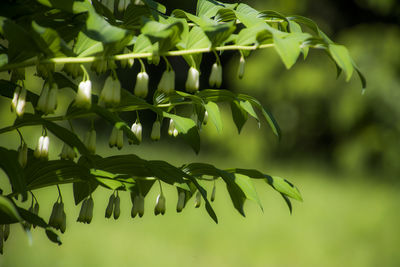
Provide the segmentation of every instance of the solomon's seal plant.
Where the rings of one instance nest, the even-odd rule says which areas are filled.
[[[153,0],[129,1],[105,0],[2,0],[0,6],[0,72],[3,78],[0,82],[0,96],[8,100],[15,115],[12,125],[0,125],[0,135],[13,134],[21,140],[18,148],[3,143],[0,147],[0,166],[8,178],[11,189],[0,190],[0,253],[9,234],[11,224],[21,224],[28,232],[32,224],[43,230],[51,241],[61,244],[58,232],[66,231],[66,216],[77,217],[77,221],[88,224],[92,221],[94,201],[92,194],[99,186],[113,191],[105,208],[105,217],[117,219],[127,208],[120,205],[120,198],[126,197],[123,191],[130,192],[132,203],[131,216],[136,219],[144,215],[144,201],[157,180],[160,186],[160,193],[155,202],[154,214],[165,214],[167,194],[162,193],[162,185],[176,187],[178,192],[177,212],[183,211],[193,196],[196,207],[203,207],[216,223],[217,216],[210,202],[215,198],[215,180],[221,180],[225,183],[234,207],[244,216],[243,204],[249,199],[261,204],[251,180],[262,179],[282,196],[291,211],[291,199],[302,200],[299,190],[286,179],[268,175],[256,170],[239,168],[223,169],[204,163],[189,163],[176,167],[164,160],[147,160],[128,153],[105,157],[96,153],[96,129],[111,133],[108,146],[123,149],[124,137],[132,144],[139,145],[142,139],[142,125],[139,120],[139,114],[145,110],[154,113],[151,135],[143,130],[143,134],[156,141],[164,136],[161,125],[167,124],[169,136],[180,137],[198,154],[200,147],[200,129],[209,119],[219,131],[223,127],[218,103],[227,103],[231,106],[233,120],[240,132],[249,116],[259,120],[258,111],[277,137],[281,134],[276,121],[257,99],[243,92],[235,93],[225,88],[211,89],[200,83],[202,58],[205,53],[215,54],[216,62],[210,68],[209,86],[219,88],[222,84],[222,66],[219,57],[222,53],[236,53],[240,58],[237,71],[239,78],[244,76],[245,58],[258,49],[275,49],[286,68],[291,68],[301,54],[305,60],[310,49],[323,50],[348,80],[357,71],[365,88],[365,80],[344,46],[335,43],[310,19],[298,15],[286,16],[274,11],[258,11],[244,3],[229,4],[212,0],[198,0],[195,14],[179,9],[168,12],[165,6]],[[36,190],[45,187],[58,188],[59,196],[47,221],[39,211],[39,203],[34,194]],[[172,57],[182,57],[187,63],[187,77],[184,88],[176,86],[174,65],[169,62]],[[59,184],[72,184],[75,205],[81,204],[81,210],[65,211]],[[42,131],[37,143],[25,142],[23,128],[27,126],[38,126]],[[136,79],[129,90],[120,83],[121,68],[129,69]],[[146,71],[150,64],[164,70],[160,81],[150,84],[152,78]],[[91,126],[84,139],[74,131],[73,126],[78,119]],[[35,74],[41,82],[41,90],[34,90],[26,80]],[[56,144],[59,139],[64,146],[56,149],[60,154],[52,154],[50,146]],[[109,129],[97,128],[99,119],[108,124]],[[182,113],[178,107],[186,106],[193,114]],[[31,199],[31,208],[24,208],[24,203]],[[212,192],[208,192],[206,184],[212,185]],[[66,93],[75,97],[66,98]],[[132,72],[139,67],[140,71]]]

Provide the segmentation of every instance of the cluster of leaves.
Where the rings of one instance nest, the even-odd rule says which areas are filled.
[[[90,105],[82,106],[71,103],[63,116],[50,115],[56,107],[40,108],[42,95],[38,95],[24,85],[24,67],[36,66],[38,76],[43,77],[44,86],[55,84],[58,90],[73,90],[79,93],[81,85],[77,86],[76,80],[87,82],[90,77],[85,65],[92,63],[92,75],[105,73],[118,80],[116,69],[133,63],[133,59],[138,59],[142,68],[141,73],[145,73],[144,59],[157,66],[162,56],[165,60],[169,70],[168,56],[182,56],[192,69],[199,70],[203,53],[213,52],[219,63],[219,52],[232,49],[241,53],[241,65],[252,49],[274,47],[287,68],[291,67],[302,53],[305,59],[310,48],[324,49],[337,65],[339,75],[343,70],[348,80],[357,71],[364,83],[364,79],[352,60],[345,47],[334,43],[309,19],[299,16],[286,17],[274,11],[258,11],[245,4],[226,4],[211,0],[198,0],[196,15],[177,9],[167,15],[164,6],[152,0],[134,1],[104,1],[42,0],[33,1],[19,0],[2,2],[0,12],[0,71],[11,71],[10,80],[0,80],[0,95],[11,99],[24,88],[26,92],[25,101],[35,107],[34,113],[20,112],[13,125],[0,129],[0,134],[10,131],[18,131],[24,144],[23,138],[18,129],[25,126],[41,125],[46,136],[48,131],[68,145],[73,151],[70,160],[43,160],[48,155],[42,156],[45,145],[39,145],[34,153],[32,149],[26,149],[26,161],[17,160],[24,149],[12,150],[0,147],[0,166],[8,176],[12,189],[9,195],[0,195],[0,224],[24,222],[44,228],[49,238],[59,243],[59,238],[51,228],[65,230],[61,193],[53,211],[63,216],[58,222],[54,217],[48,224],[36,212],[19,207],[12,198],[21,196],[23,201],[28,200],[28,192],[35,189],[67,183],[73,183],[75,204],[93,202],[91,194],[99,185],[114,191],[126,190],[144,197],[157,180],[176,187],[179,193],[184,192],[184,203],[195,194],[204,199],[207,212],[216,223],[217,217],[208,199],[203,183],[220,179],[224,180],[235,208],[244,216],[243,205],[246,199],[254,200],[261,205],[251,179],[263,179],[274,189],[281,194],[291,210],[290,198],[302,200],[298,189],[285,179],[269,176],[258,171],[238,168],[223,170],[209,164],[193,163],[175,167],[165,161],[145,160],[133,154],[107,157],[98,155],[71,130],[59,125],[58,121],[97,116],[122,132],[134,144],[140,144],[141,136],[120,117],[119,113],[146,110],[154,112],[161,123],[166,119],[173,123],[178,134],[198,153],[200,148],[199,130],[208,116],[218,130],[222,130],[222,123],[217,102],[230,103],[233,118],[239,133],[250,115],[260,122],[258,114],[262,114],[276,135],[280,136],[279,128],[272,115],[266,111],[258,100],[248,95],[234,93],[224,89],[184,90],[177,88],[171,92],[155,91],[145,99],[141,96],[133,94],[124,88],[120,88],[118,100],[111,105],[103,105],[100,97],[90,92]],[[177,113],[176,106],[190,106],[194,115],[190,118]],[[91,221],[83,211],[78,220],[87,223]],[[64,64],[64,71],[55,71],[54,64]],[[74,160],[76,154],[80,155],[78,160]],[[163,213],[159,205],[157,212]]]

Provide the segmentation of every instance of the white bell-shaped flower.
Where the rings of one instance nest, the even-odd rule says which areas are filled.
[[[197,68],[191,67],[188,72],[188,74],[185,86],[187,91],[191,93],[198,91],[199,87],[199,78],[200,74],[198,70],[196,69]]]
[[[243,76],[245,71],[245,60],[243,56],[240,57],[240,58],[238,70],[238,75],[239,79],[242,79]]]
[[[183,209],[185,205],[186,197],[185,193],[184,191],[180,191],[178,196],[177,209],[176,207],[177,212],[181,212]]]
[[[151,140],[156,141],[158,141],[160,139],[160,135],[161,125],[160,121],[156,120],[153,124],[151,134]]]
[[[166,199],[162,192],[161,194],[158,195],[156,201],[156,205],[154,210],[154,214],[157,215],[161,213],[163,215],[165,214],[166,206]]]
[[[174,92],[175,88],[175,72],[172,70],[167,71],[166,69],[162,75],[162,76],[157,89],[161,92],[167,94]]]
[[[145,72],[142,72],[138,73],[134,90],[134,94],[139,97],[144,98],[147,96],[148,92],[148,87],[149,77],[147,73]]]
[[[46,111],[47,104],[48,100],[49,90],[49,84],[47,83],[45,83],[43,87],[36,106],[37,110],[41,111],[45,113]]]
[[[103,88],[100,94],[99,105],[104,106],[111,106],[111,105],[113,102],[113,92],[114,80],[110,75],[105,81]]]
[[[89,109],[91,106],[92,101],[91,100],[92,84],[90,80],[85,80],[87,81],[82,81],[80,82],[78,87],[78,91],[76,95],[75,101],[75,105],[79,107]]]
[[[219,88],[221,86],[222,80],[222,67],[220,64],[216,63],[215,62],[212,66],[211,74],[210,75],[209,80],[209,84],[211,87],[215,87],[214,86]]]
[[[23,143],[18,149],[18,161],[23,168],[26,166],[27,162],[27,160],[28,148],[26,143]]]
[[[140,143],[142,140],[142,126],[140,122],[136,122],[132,125],[131,130],[138,140]]]
[[[49,138],[46,134],[46,136],[41,136],[38,141],[38,143],[35,149],[34,154],[35,157],[41,159],[46,159],[48,158],[49,142]]]

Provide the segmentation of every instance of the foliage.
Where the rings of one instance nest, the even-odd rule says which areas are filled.
[[[177,167],[160,160],[145,160],[133,154],[104,157],[96,154],[96,134],[94,118],[101,118],[113,128],[109,143],[111,147],[122,148],[125,136],[131,144],[139,145],[142,140],[142,126],[138,111],[149,110],[156,115],[151,138],[158,141],[162,123],[169,123],[169,135],[182,137],[197,154],[200,149],[200,129],[209,119],[219,132],[223,127],[218,103],[226,102],[231,106],[233,119],[240,133],[249,116],[259,121],[259,112],[267,122],[276,136],[280,137],[280,130],[273,116],[252,96],[223,89],[199,89],[200,64],[204,53],[214,53],[216,60],[209,84],[219,87],[222,77],[220,54],[229,50],[238,51],[241,56],[238,75],[243,77],[245,60],[252,50],[274,48],[287,69],[291,68],[301,54],[306,58],[310,48],[321,49],[335,62],[339,75],[343,72],[347,80],[357,71],[365,88],[365,80],[344,46],[336,44],[327,37],[312,20],[299,16],[286,17],[274,11],[258,11],[245,4],[229,4],[208,0],[198,0],[196,15],[177,9],[166,15],[166,7],[152,0],[134,1],[107,1],[39,0],[35,1],[3,1],[0,13],[0,71],[10,71],[9,80],[0,80],[1,96],[11,99],[11,107],[17,116],[13,124],[0,129],[0,134],[14,131],[21,136],[21,146],[17,149],[0,148],[0,165],[8,177],[13,191],[7,195],[1,195],[0,224],[21,223],[28,232],[32,224],[44,229],[50,241],[62,244],[54,230],[66,231],[66,215],[59,184],[73,183],[75,205],[82,204],[78,221],[90,224],[94,201],[91,194],[99,185],[112,191],[105,217],[119,218],[119,191],[129,191],[132,199],[132,217],[143,215],[143,203],[147,193],[155,183],[159,183],[160,191],[154,213],[158,215],[165,212],[166,199],[161,184],[175,185],[179,197],[177,211],[181,211],[192,196],[196,197],[196,208],[204,200],[206,210],[214,221],[218,221],[203,184],[222,178],[234,206],[244,217],[243,205],[247,198],[261,205],[251,179],[263,179],[283,197],[291,211],[291,199],[302,200],[299,190],[286,179],[270,176],[255,170],[236,168],[224,170],[206,163],[192,163]],[[39,205],[31,190],[56,185],[60,193],[48,223],[38,215]],[[186,90],[175,90],[175,73],[167,58],[181,55],[189,66]],[[133,94],[121,86],[118,76],[118,69],[132,66],[138,62],[140,66]],[[166,71],[156,90],[150,87],[145,63],[159,65],[161,57],[165,62]],[[34,151],[29,148],[18,128],[33,125],[42,126],[42,134]],[[44,80],[40,95],[25,86],[25,68],[36,66],[36,75]],[[72,90],[76,92],[76,97],[64,111],[57,108],[57,97],[59,90]],[[73,130],[73,120],[84,117],[92,125],[83,142]],[[50,133],[65,143],[58,160],[48,155]],[[105,79],[104,87],[98,95],[92,90],[92,81],[95,74]],[[27,201],[29,191],[32,196],[32,204],[28,210],[20,207],[13,198]],[[135,122],[124,121],[124,113],[137,113]],[[189,108],[191,115],[186,117],[183,107]],[[69,121],[69,127],[64,126],[63,121]],[[31,104],[33,109],[28,113]]]

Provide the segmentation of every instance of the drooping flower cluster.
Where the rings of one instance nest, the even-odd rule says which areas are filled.
[[[78,86],[78,91],[75,100],[75,105],[78,107],[89,109],[90,109],[92,102],[91,96],[92,88],[92,84],[90,80],[85,80],[87,81],[81,81]]]
[[[88,224],[92,221],[93,215],[94,202],[92,197],[90,195],[90,197],[83,200],[78,218],[77,219],[78,222],[80,222]]]
[[[162,76],[157,88],[160,92],[167,94],[170,94],[174,92],[175,88],[175,72],[171,69],[172,70],[167,70],[163,72]]]
[[[121,129],[119,129],[115,126],[114,126],[111,133],[109,140],[109,146],[110,148],[115,147],[117,147],[119,150],[122,149],[124,141],[123,136],[123,130]]]
[[[148,92],[148,88],[149,78],[148,74],[144,71],[137,73],[136,85],[135,83],[134,94],[137,96],[141,98],[145,98],[147,96]]]
[[[199,78],[200,74],[198,70],[194,67],[190,67],[185,85],[187,91],[191,93],[198,91],[199,87]]]
[[[36,109],[43,112],[45,115],[53,113],[57,107],[57,103],[58,87],[56,83],[49,84],[47,81],[44,85],[37,103]]]
[[[86,147],[89,151],[91,153],[95,154],[96,150],[96,131],[93,129],[92,129],[86,133],[85,138],[83,143],[84,143]]]
[[[27,92],[21,81],[18,81],[19,86],[16,86],[12,101],[11,105],[11,109],[14,113],[14,110],[19,118],[21,116],[23,115],[25,111],[26,99]]]
[[[48,224],[56,229],[58,229],[63,233],[65,232],[66,228],[66,214],[64,210],[64,204],[61,200],[61,202],[56,201],[53,206],[52,212]]]
[[[214,86],[219,88],[221,86],[222,82],[222,66],[216,62],[212,66],[211,73],[209,79],[209,84],[211,87],[215,87]]]
[[[144,200],[145,200],[142,194],[140,193],[137,194],[132,192],[131,195],[132,206],[131,213],[131,217],[134,218],[138,215],[141,217],[144,215]]]
[[[41,135],[39,139],[36,147],[34,152],[34,156],[39,159],[43,159],[47,160],[48,159],[49,143],[49,137],[46,135]]]

